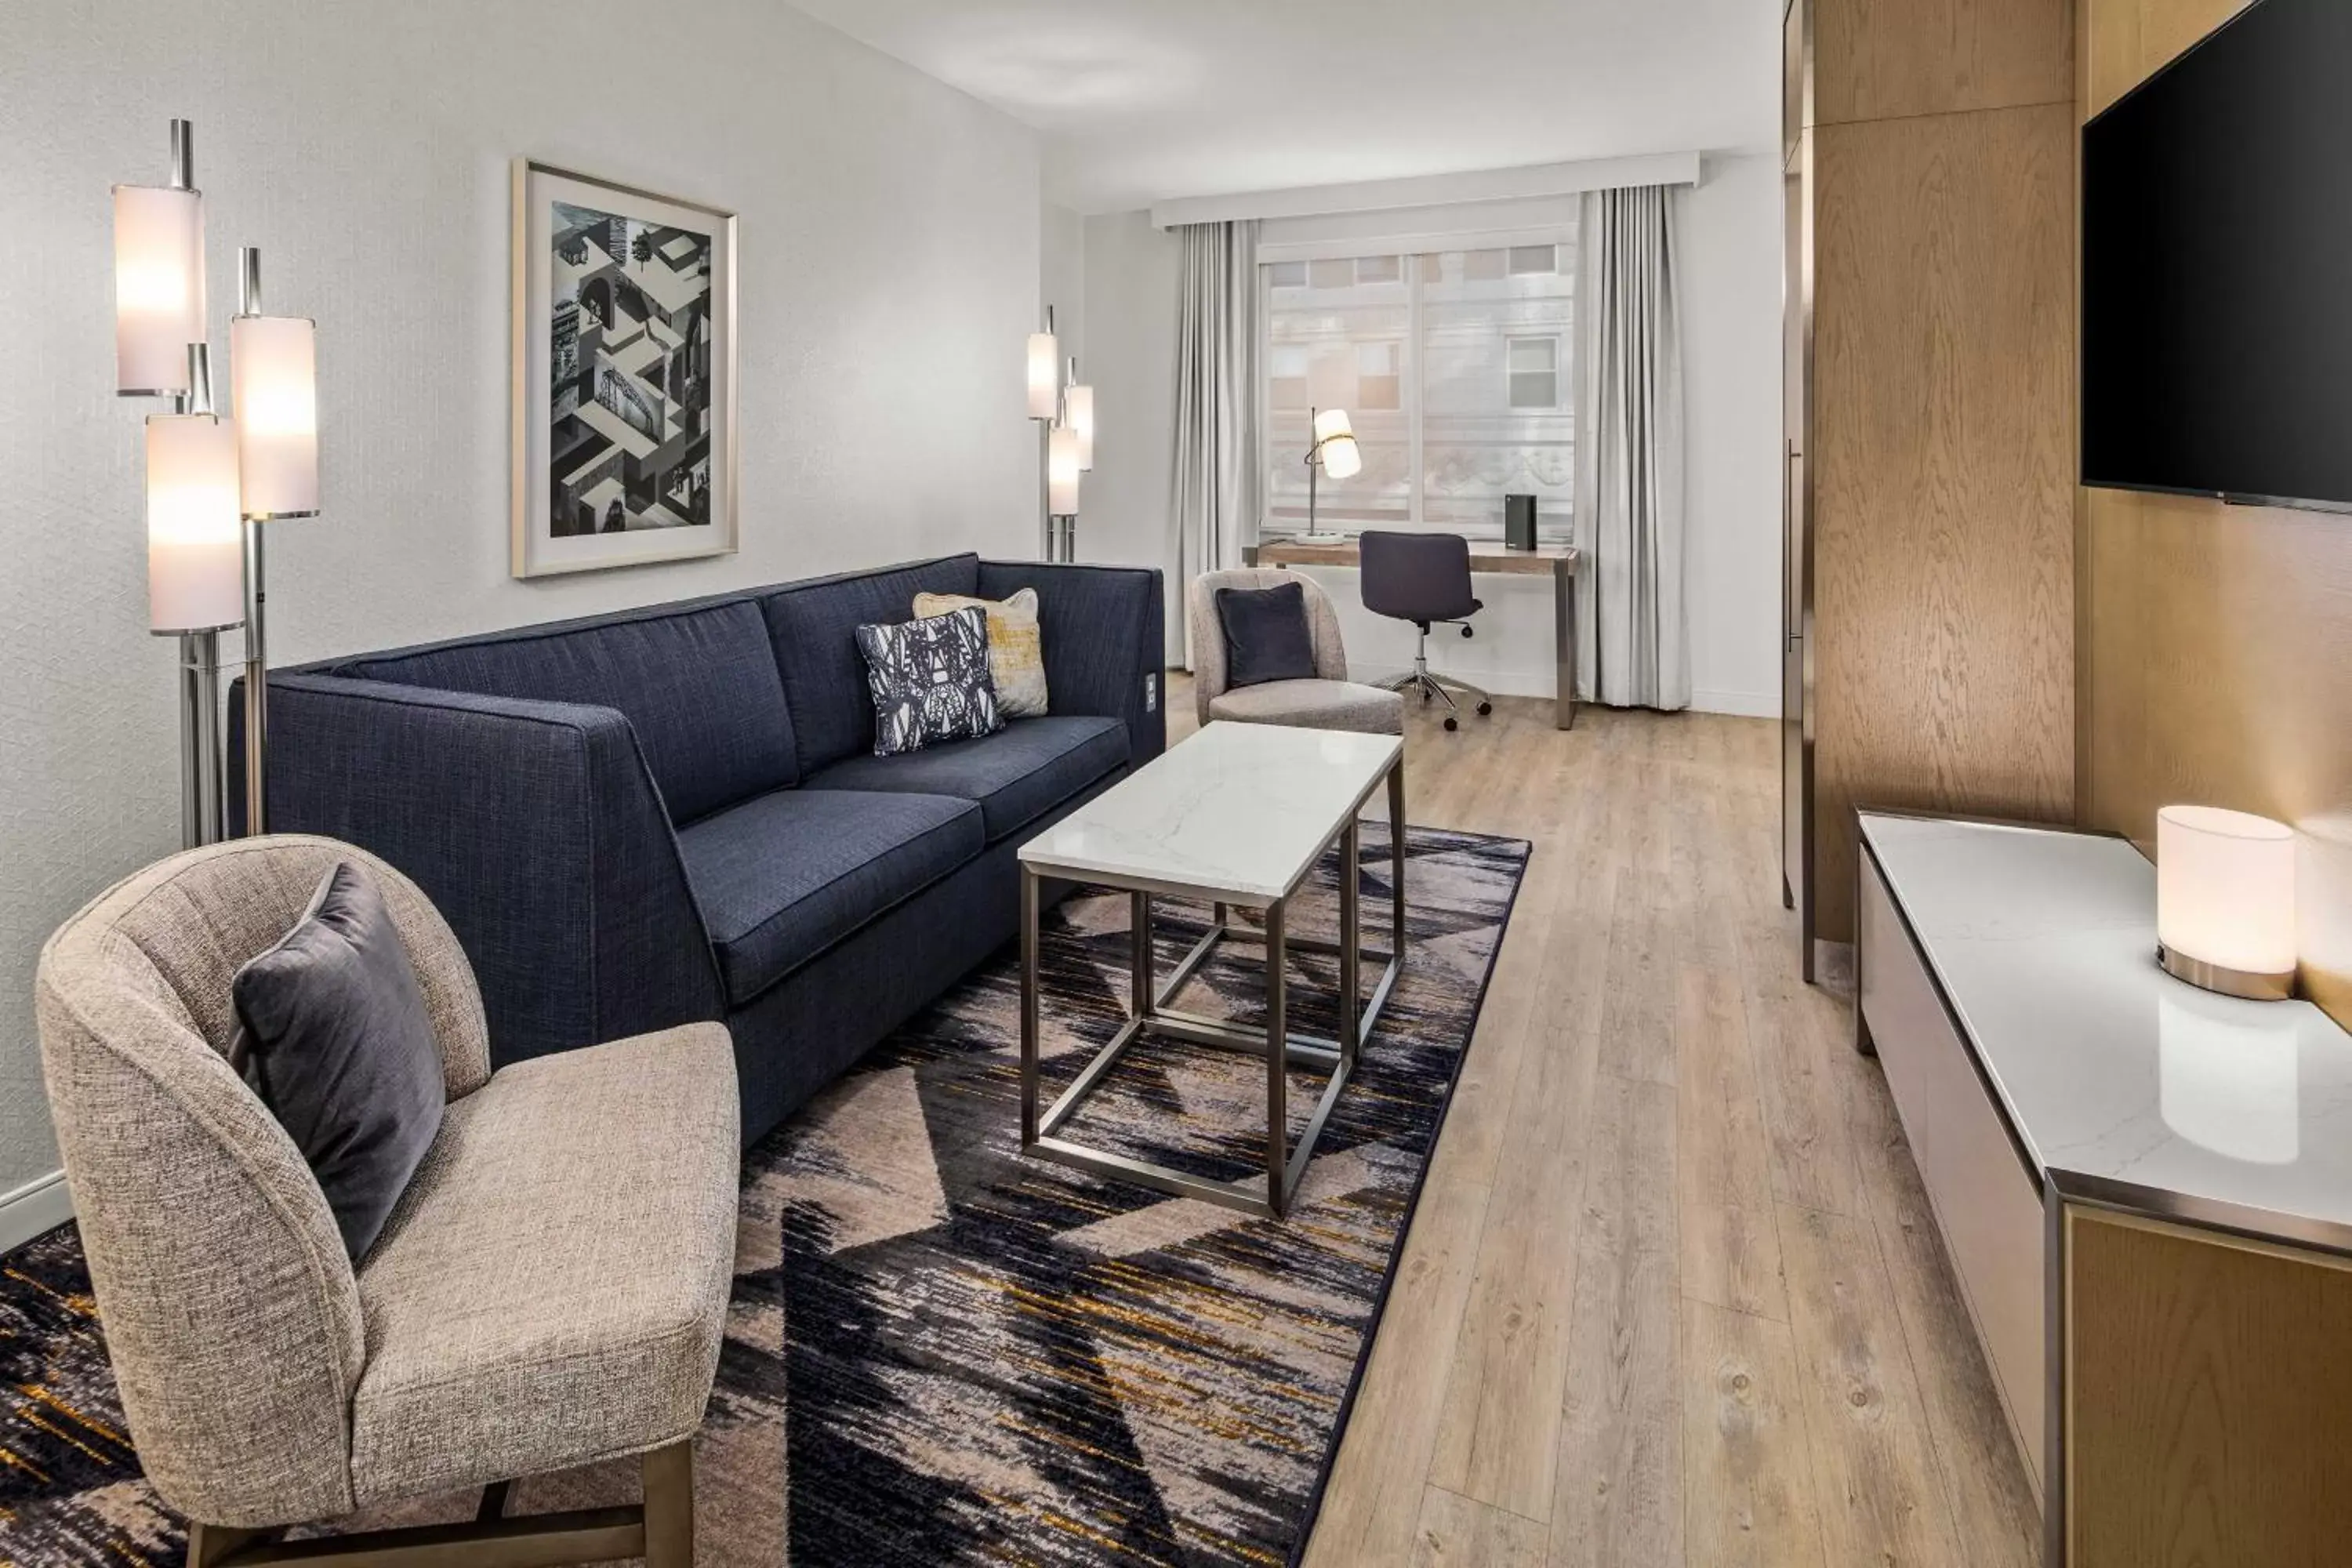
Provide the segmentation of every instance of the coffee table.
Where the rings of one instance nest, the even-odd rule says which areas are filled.
[[[1405,919],[1402,742],[1398,738],[1218,721],[1211,724],[1022,846],[1021,1142],[1024,1154],[1277,1218],[1286,1214],[1321,1131],[1402,970]],[[1080,1144],[1059,1132],[1133,1045],[1152,1036],[1262,1056],[1268,1065],[1264,1182],[1213,1180]],[[1039,1113],[1040,881],[1050,877],[1127,891],[1130,895],[1132,979],[1129,1019],[1045,1112]],[[1170,1006],[1223,941],[1264,943],[1267,1025],[1262,1031]],[[1392,851],[1390,950],[1361,950],[1358,813],[1386,782]],[[1295,949],[1339,958],[1339,1037],[1322,1040],[1290,1031],[1286,956]],[[1287,934],[1288,905],[1335,840],[1340,846],[1339,940],[1335,943]],[[1152,944],[1153,900],[1164,897],[1210,903],[1212,926],[1160,984]],[[1286,1148],[1286,1067],[1326,1069],[1329,1079],[1294,1150]],[[1363,960],[1383,965],[1368,1003],[1361,998]],[[1236,910],[1262,910],[1262,930],[1237,921]]]

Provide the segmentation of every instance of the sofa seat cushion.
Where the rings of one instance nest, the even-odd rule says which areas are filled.
[[[678,837],[686,869],[718,956],[730,1002],[749,1001],[845,936],[977,856],[985,845],[982,812],[968,800],[918,794],[881,796],[820,786],[772,793],[682,829]]]
[[[1208,713],[1211,720],[1391,735],[1402,734],[1402,698],[1397,691],[1346,681],[1318,679],[1289,679],[1234,689],[1209,699]]]
[[[761,609],[741,600],[671,612],[556,625],[348,661],[338,674],[491,696],[614,708],[628,720],[674,823],[688,822],[734,803],[795,782],[800,771],[792,717]]]
[[[1091,716],[1049,716],[1011,721],[996,733],[980,739],[940,743],[912,753],[888,757],[862,756],[835,763],[810,777],[810,787],[824,790],[914,794],[924,796],[951,796],[976,803],[983,815],[987,842],[995,844],[1126,765],[1129,753],[1126,727],[1120,720]]]
[[[740,1154],[734,1058],[724,1026],[701,1024],[518,1063],[447,1107],[438,1137],[358,1278],[366,1360],[352,1402],[351,1479],[360,1506],[558,1470],[683,1439],[698,1428],[714,1374],[732,1272]]]

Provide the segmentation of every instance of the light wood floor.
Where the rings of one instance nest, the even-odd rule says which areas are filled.
[[[1551,728],[1551,704],[1507,699],[1451,736],[1416,711],[1407,743],[1409,821],[1529,838],[1536,847],[1307,1558],[1307,1567],[1701,1568],[1940,1564],[2026,1568],[2038,1562],[2038,1518],[1875,1064],[1853,1052],[1850,1002],[1800,983],[1794,922],[1780,903],[1778,725],[1760,721],[1585,709],[1570,733]],[[1172,682],[1171,738],[1192,729],[1189,689]]]

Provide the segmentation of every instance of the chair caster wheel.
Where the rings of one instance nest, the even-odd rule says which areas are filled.
[[[1444,721],[1444,728],[1448,731],[1454,731],[1458,730],[1458,718],[1449,716]]]
[[[1481,716],[1489,716],[1492,711],[1492,702],[1481,702],[1475,711]]]
[[[1460,634],[1465,640],[1474,637],[1474,628],[1465,623],[1460,629]]]

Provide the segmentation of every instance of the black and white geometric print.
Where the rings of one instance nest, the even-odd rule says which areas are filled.
[[[855,633],[866,665],[876,721],[874,753],[879,756],[901,754],[937,742],[982,737],[1002,727],[989,658],[985,611],[974,606],[944,615],[893,625],[861,625]]]

